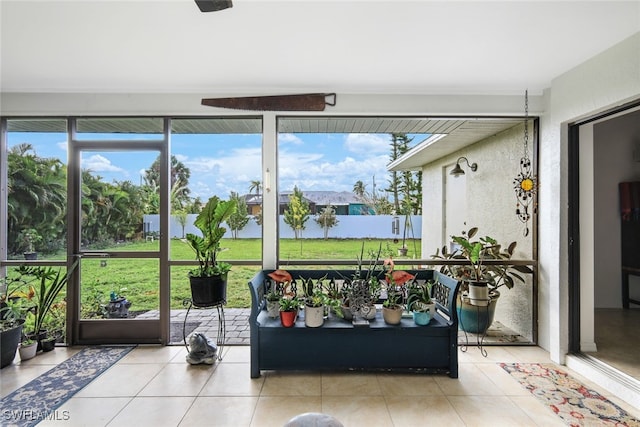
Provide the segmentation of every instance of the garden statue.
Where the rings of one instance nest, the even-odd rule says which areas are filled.
[[[191,364],[201,364],[203,363],[211,365],[215,362],[217,350],[216,344],[213,342],[202,333],[193,333],[189,339],[189,352],[186,357],[186,361]]]

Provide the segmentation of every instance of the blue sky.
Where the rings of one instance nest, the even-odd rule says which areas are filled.
[[[319,190],[352,191],[354,183],[361,179],[369,192],[372,188],[374,177],[378,190],[388,185],[386,166],[389,162],[390,134],[280,134],[278,140],[279,170],[281,191],[291,190],[295,184],[304,191]],[[242,194],[248,192],[252,180],[261,180],[261,134],[189,135],[181,134],[171,136],[172,153],[191,170],[190,188],[192,196],[205,200],[213,194],[226,198],[232,190]],[[113,180],[128,180],[139,185],[141,173],[148,168],[157,156],[156,152],[125,152],[83,152],[82,165],[109,182]],[[36,133],[9,133],[9,147],[24,142],[32,144],[39,156],[60,158],[66,164],[66,134]],[[412,146],[424,140],[424,135],[415,135]],[[127,139],[144,139],[138,135]],[[111,133],[107,139],[115,139]]]

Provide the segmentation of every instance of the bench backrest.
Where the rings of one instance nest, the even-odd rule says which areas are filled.
[[[435,284],[432,286],[431,293],[432,298],[436,304],[436,311],[452,323],[457,324],[456,295],[459,285],[458,281],[435,270],[406,270],[415,276],[415,280],[419,281],[434,280]],[[302,294],[302,283],[311,279],[315,284],[321,281],[331,286],[339,285],[345,280],[349,280],[354,277],[356,270],[287,270],[291,275],[293,279],[290,290]],[[260,270],[248,284],[252,299],[252,306],[251,319],[255,320],[265,304],[265,296],[269,291],[273,283],[272,279],[267,275],[275,270]],[[380,279],[384,279],[384,272],[377,275]]]

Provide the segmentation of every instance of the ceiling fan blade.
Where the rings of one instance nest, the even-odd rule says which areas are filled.
[[[202,99],[202,105],[216,107],[246,110],[271,111],[324,111],[326,105],[332,106],[336,106],[336,93],[325,94],[321,93],[315,93],[313,94],[279,95],[271,96],[241,97],[219,98],[208,98]],[[326,100],[329,96],[329,101]]]
[[[195,1],[201,12],[209,12],[223,10],[232,7],[232,0],[195,0]]]

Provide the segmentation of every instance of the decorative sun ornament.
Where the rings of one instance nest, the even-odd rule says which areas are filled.
[[[526,237],[529,233],[528,223],[531,218],[536,191],[537,187],[535,178],[532,174],[532,163],[528,155],[528,90],[525,93],[525,110],[524,133],[524,155],[520,160],[520,171],[514,180],[514,187],[516,194],[517,201],[516,208],[516,215],[525,225],[524,234]]]

